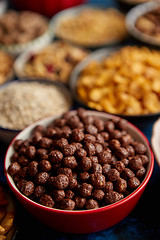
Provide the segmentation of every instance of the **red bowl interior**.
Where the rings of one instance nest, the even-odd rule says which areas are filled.
[[[7,181],[11,189],[23,206],[25,206],[30,213],[36,218],[42,222],[46,225],[55,229],[59,231],[73,233],[90,233],[95,232],[106,229],[114,225],[120,221],[128,215],[133,209],[136,205],[140,198],[150,178],[153,171],[154,161],[153,154],[148,141],[144,134],[136,127],[130,123],[128,123],[130,128],[137,132],[140,137],[145,143],[148,148],[149,156],[150,154],[150,162],[148,168],[147,173],[143,181],[137,189],[129,195],[123,199],[113,204],[103,207],[97,209],[87,210],[76,210],[72,211],[62,210],[51,208],[46,207],[35,202],[28,198],[22,194],[20,192],[7,172],[9,157],[12,148],[13,140],[8,149],[6,153],[4,165],[4,169]],[[115,117],[109,114],[96,112],[104,118],[106,116],[110,118]],[[32,129],[37,123],[36,123],[31,125]],[[19,133],[15,138],[20,138]],[[31,127],[30,126],[24,130],[26,131]],[[88,111],[91,113],[95,113],[94,111]],[[42,119],[38,124],[41,123]]]

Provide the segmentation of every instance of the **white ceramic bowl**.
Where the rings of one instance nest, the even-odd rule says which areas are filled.
[[[160,166],[160,118],[153,124],[152,133],[151,140],[151,144],[153,151],[155,155],[155,158],[159,166]]]
[[[4,44],[0,44],[0,49],[16,57],[23,52],[27,50],[34,49],[38,49],[47,45],[53,41],[54,35],[53,31],[50,31],[49,27],[49,23],[48,22],[48,27],[47,29],[43,34],[36,38],[28,42],[19,44],[12,44],[6,45]]]
[[[159,6],[160,8],[160,2],[158,1],[150,1],[152,2],[148,2],[141,4],[140,4],[133,8],[127,13],[126,18],[126,27],[130,35],[134,37],[136,39],[142,42],[152,45],[156,46],[160,46],[160,40],[157,40],[153,35],[153,37],[144,33],[143,33],[135,27],[136,22],[138,18],[142,16],[144,14],[151,11],[157,9]]]

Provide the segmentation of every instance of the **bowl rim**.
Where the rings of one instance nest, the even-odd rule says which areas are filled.
[[[33,127],[42,122],[48,120],[53,120],[62,115],[56,115],[58,116],[54,116],[42,119],[30,125],[23,130],[13,139],[8,148],[5,155],[4,164],[4,172],[8,184],[14,193],[19,195],[19,197],[31,204],[35,207],[40,208],[43,210],[59,213],[64,214],[81,214],[79,215],[92,214],[98,212],[102,212],[108,210],[109,210],[125,203],[136,195],[142,191],[140,190],[145,189],[145,188],[152,174],[154,165],[154,156],[149,142],[147,138],[141,130],[131,123],[127,122],[128,125],[142,138],[143,138],[148,148],[150,156],[150,163],[148,167],[147,172],[145,177],[137,189],[136,189],[130,194],[117,202],[110,204],[106,206],[94,209],[84,210],[64,210],[53,208],[48,207],[40,204],[32,200],[21,193],[16,186],[17,185],[13,185],[10,179],[9,173],[7,172],[7,168],[6,164],[9,150],[13,146],[13,142],[14,142],[17,137],[18,139],[19,134],[21,134],[21,132],[29,130],[30,132]],[[96,114],[96,116],[106,117],[116,119],[121,119],[120,117],[112,115],[107,113],[88,110],[89,113],[90,111],[90,114]]]
[[[91,110],[96,110],[90,107],[81,100],[77,93],[77,87],[78,77],[81,73],[84,68],[92,61],[95,60],[100,62],[104,59],[108,57],[113,53],[120,50],[124,47],[126,47],[126,45],[121,45],[109,48],[107,47],[96,50],[90,53],[86,58],[76,65],[71,74],[69,80],[69,87],[72,91],[73,96],[76,101],[82,106]],[[118,116],[122,118],[126,118],[129,120],[135,118],[139,119],[144,117],[145,118],[151,117],[158,116],[160,115],[160,112],[145,114],[138,115],[134,115],[116,114],[111,113],[103,111],[103,112],[114,115],[114,116]],[[127,45],[127,46],[131,46],[132,47],[131,45]],[[136,46],[138,45],[133,45]]]
[[[151,1],[140,4],[134,7],[130,10],[128,12],[126,15],[125,22],[126,27],[130,35],[143,42],[146,43],[150,44],[154,46],[160,46],[160,40],[158,40],[155,38],[149,35],[144,33],[136,28],[135,25],[136,22],[138,18],[144,14],[160,7],[160,2],[156,0],[157,1]]]
[[[160,168],[160,152],[158,146],[159,148],[160,138],[159,132],[160,124],[160,118],[158,118],[153,125],[151,139],[151,144],[155,157],[156,161]]]
[[[119,11],[119,10],[109,3],[106,5],[98,3],[99,4],[93,3],[88,3],[86,4],[82,4],[78,6],[70,7],[72,8],[65,9],[57,13],[50,19],[49,26],[50,31],[53,32],[54,36],[71,43],[72,44],[77,46],[91,49],[95,49],[100,47],[111,46],[121,42],[126,38],[127,38],[127,36],[116,40],[109,41],[105,43],[97,44],[79,44],[71,40],[65,39],[67,38],[57,36],[56,31],[62,19],[70,17],[75,16],[83,10],[92,8],[93,9],[97,9],[106,10],[111,8],[116,10],[120,12],[123,16],[125,14]]]
[[[58,81],[53,81],[47,78],[41,77],[43,78],[33,77],[22,77],[18,79],[13,79],[10,81],[8,81],[0,85],[0,90],[6,87],[11,84],[19,83],[24,82],[37,82],[48,85],[54,85],[58,87],[61,91],[62,92],[63,92],[65,96],[69,101],[70,108],[71,108],[73,103],[73,99],[69,89],[62,83]],[[5,131],[18,133],[22,131],[24,129],[17,130],[19,129],[11,129],[0,126],[0,131]]]

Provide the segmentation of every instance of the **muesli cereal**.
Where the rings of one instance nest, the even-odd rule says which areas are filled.
[[[20,130],[38,120],[45,117],[63,113],[70,108],[71,104],[70,98],[65,95],[67,93],[63,89],[55,85],[49,85],[40,83],[35,81],[33,82],[15,82],[11,84],[0,90],[0,126],[6,128]]]
[[[65,42],[61,41],[58,41],[46,47],[42,50],[34,54],[31,54],[29,61],[25,64],[24,69],[24,73],[22,73],[26,76],[43,77],[50,79],[54,81],[60,81],[64,83],[67,83],[72,70],[75,66],[77,64],[82,60],[88,55],[88,51],[74,46]]]

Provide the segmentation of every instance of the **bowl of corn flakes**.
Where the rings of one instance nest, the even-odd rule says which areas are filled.
[[[106,112],[117,115],[122,116],[131,120],[132,119],[151,117],[157,117],[160,112],[160,83],[159,79],[160,75],[160,52],[145,47],[131,46],[121,46],[123,47],[112,48],[108,49],[108,48],[101,49],[96,51],[91,54],[75,68],[71,75],[70,82],[70,86],[75,98],[79,103],[88,108]]]

